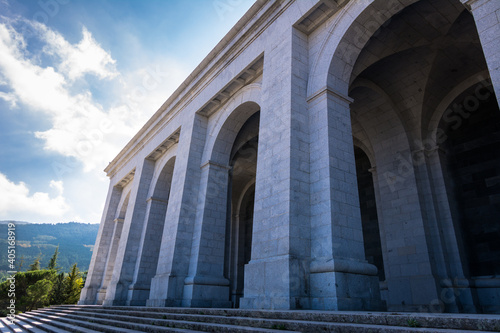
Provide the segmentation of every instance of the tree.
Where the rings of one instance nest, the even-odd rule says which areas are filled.
[[[22,271],[22,270],[24,263],[25,259],[24,255],[21,255],[18,262],[19,262],[18,265],[18,271]]]
[[[29,271],[41,270],[40,269],[40,254],[30,266]]]
[[[48,304],[50,291],[52,290],[53,284],[50,280],[44,279],[38,281],[33,285],[27,288],[26,292],[27,294],[26,298],[27,308],[28,311],[35,309],[39,306],[43,306]]]
[[[57,246],[53,255],[51,258],[47,267],[50,270],[57,270],[57,259],[59,252],[58,253],[59,246]]]
[[[54,282],[53,288],[50,295],[50,304],[52,305],[56,305],[64,304],[66,298],[65,295],[65,273],[61,272],[55,277]]]
[[[66,279],[66,287],[65,294],[66,298],[65,300],[65,304],[76,304],[79,299],[81,290],[83,286],[82,284],[83,280],[75,262],[72,267],[70,272]]]

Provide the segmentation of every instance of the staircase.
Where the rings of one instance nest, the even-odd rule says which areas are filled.
[[[292,311],[227,309],[126,307],[80,306],[70,305],[66,306],[54,306],[17,315],[16,325],[12,325],[5,317],[0,320],[0,332],[83,332],[87,333],[96,332],[252,332],[367,332],[373,333],[386,332],[500,332],[500,315],[452,314],[362,312]]]

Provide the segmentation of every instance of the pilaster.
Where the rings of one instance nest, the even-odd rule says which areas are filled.
[[[231,167],[222,165],[210,161],[201,166],[201,184],[199,194],[197,215],[195,223],[192,246],[189,273],[185,280],[182,306],[195,307],[230,307],[229,294],[229,282],[224,276],[224,256],[227,216],[228,184],[228,173]]]
[[[379,284],[377,274],[377,268],[365,261],[362,228],[358,194],[349,104],[353,100],[339,93],[326,88],[309,97],[309,107],[312,119],[311,126],[311,244],[311,255],[312,261],[310,266],[311,308],[326,310],[382,310],[384,305],[380,298]]]
[[[145,224],[143,229],[139,246],[139,260],[137,260],[134,275],[133,283],[129,288],[129,294],[127,300],[127,305],[138,306],[144,306],[149,296],[151,280],[155,275],[157,266],[159,251],[161,244],[161,236],[163,229],[166,214],[166,210],[168,206],[168,200],[165,200],[153,197],[149,197],[146,201],[147,205],[145,217]]]
[[[205,142],[207,118],[196,114],[189,115],[182,127],[179,142],[171,188],[171,195],[167,209],[156,273],[151,282],[150,296],[146,304],[148,306],[180,306],[183,298],[184,280],[188,276],[194,227],[197,211],[197,203],[200,180],[200,165]]]
[[[500,21],[500,1],[496,0],[460,0],[471,12],[474,18],[481,43],[488,68],[494,89],[497,98],[497,102],[500,106]]]
[[[122,188],[114,186],[110,183],[108,194],[95,245],[94,250],[89,268],[89,272],[93,272],[88,277],[81,293],[80,299],[78,303],[83,305],[90,304],[96,304],[98,290],[103,281],[109,252],[111,247],[114,228],[113,220],[115,216],[122,192]]]
[[[266,51],[264,63],[263,91],[260,120],[252,246],[251,260],[245,267],[244,297],[240,301],[240,308],[288,309],[309,308],[309,299],[307,281],[308,277],[310,248],[309,205],[309,134],[307,108],[305,101],[307,82],[307,37],[302,33],[288,26],[285,30],[276,29],[272,38],[278,43]]]
[[[140,175],[134,178],[126,215],[114,266],[112,280],[106,291],[106,298],[102,305],[125,305],[128,294],[128,289],[133,280],[140,242],[141,232],[144,227],[144,222],[146,207],[146,201],[154,170],[154,162],[148,160],[144,160],[137,168],[136,175]]]

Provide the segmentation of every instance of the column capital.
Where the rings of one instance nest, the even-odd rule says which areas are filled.
[[[461,3],[465,6],[468,11],[472,11],[472,6],[473,6],[477,3],[483,2],[486,0],[460,0]]]
[[[159,203],[168,204],[168,200],[165,200],[157,198],[151,196],[147,200],[146,198],[146,202],[154,201]]]
[[[220,164],[211,160],[206,161],[208,162],[203,163],[200,167],[202,169],[208,167],[212,168],[213,167],[221,169],[230,170],[231,170],[232,167],[231,166],[227,166],[222,164]]]
[[[334,97],[348,104],[351,104],[354,100],[350,97],[334,90],[329,87],[325,86],[314,93],[308,97],[306,101],[310,102],[316,99],[325,95],[327,96]]]

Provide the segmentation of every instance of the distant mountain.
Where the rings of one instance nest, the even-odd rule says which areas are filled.
[[[66,223],[46,224],[40,224],[17,221],[0,221],[0,271],[10,271],[7,253],[8,245],[7,241],[8,229],[8,223],[15,223],[16,245],[16,270],[26,271],[40,254],[40,267],[45,269],[58,244],[59,246],[59,253],[57,264],[63,271],[68,272],[72,264],[77,263],[80,270],[84,271],[88,270],[92,254],[93,248],[97,235],[99,224],[89,224],[73,222]]]

